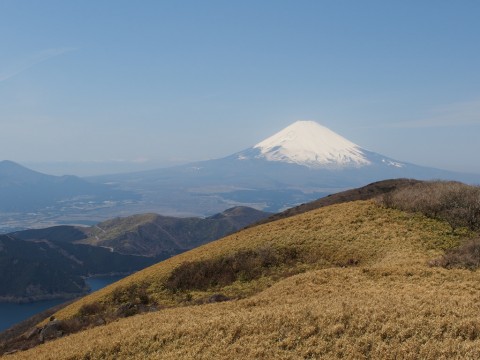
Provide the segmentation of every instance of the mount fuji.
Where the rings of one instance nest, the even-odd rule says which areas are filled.
[[[277,211],[339,191],[364,185],[371,182],[393,178],[437,179],[456,180],[472,183],[480,183],[480,175],[464,174],[416,165],[399,161],[365,149],[357,145],[314,121],[297,121],[274,135],[247,149],[223,158],[197,162],[175,167],[135,173],[97,177],[89,180],[104,183],[113,183],[121,189],[139,191],[143,197],[142,206],[144,210],[176,215],[210,215],[235,205],[246,205],[269,211]]]
[[[238,153],[238,160],[255,159],[259,159],[300,165],[314,169],[328,169],[333,170],[337,169],[358,168],[371,165],[378,160],[378,156],[372,156],[372,154],[327,128],[313,121],[298,121],[247,150],[242,152]],[[382,156],[382,164],[388,166],[402,167],[405,165]]]

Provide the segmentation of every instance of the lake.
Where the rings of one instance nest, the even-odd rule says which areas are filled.
[[[0,303],[0,333],[13,325],[26,319],[36,314],[66,301],[65,299],[57,299],[55,300],[47,300],[24,304]],[[94,277],[86,279],[86,283],[90,286],[92,292],[100,289],[123,278],[125,276],[103,276],[101,277]]]

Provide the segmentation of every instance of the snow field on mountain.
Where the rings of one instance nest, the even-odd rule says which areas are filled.
[[[359,167],[371,164],[360,147],[325,127],[313,121],[298,121],[254,146],[254,149],[259,149],[261,152],[261,156],[270,161],[279,161],[304,165],[310,167],[330,166],[335,167],[343,167],[348,166]]]

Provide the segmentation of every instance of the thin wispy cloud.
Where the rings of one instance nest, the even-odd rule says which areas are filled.
[[[5,81],[25,71],[36,65],[51,59],[69,52],[77,50],[76,48],[70,47],[60,48],[46,49],[38,52],[34,54],[28,58],[21,61],[13,65],[10,69],[0,72],[0,82]]]
[[[390,123],[388,127],[405,128],[423,128],[444,127],[470,125],[480,125],[480,99],[474,101],[454,103],[434,109],[430,112],[430,116],[422,119],[407,121],[402,121]]]

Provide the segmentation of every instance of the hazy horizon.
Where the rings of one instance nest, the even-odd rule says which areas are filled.
[[[5,0],[0,2],[1,55],[0,60],[0,158],[14,161],[38,171],[54,174],[91,175],[144,170],[227,156],[251,146],[298,120],[314,120],[364,148],[404,162],[462,172],[480,173],[478,134],[480,130],[480,49],[474,45],[480,36],[479,2],[450,3],[433,1],[414,2],[355,1],[335,2],[312,1],[176,2],[144,1],[140,4],[126,1],[107,2],[19,1]]]

